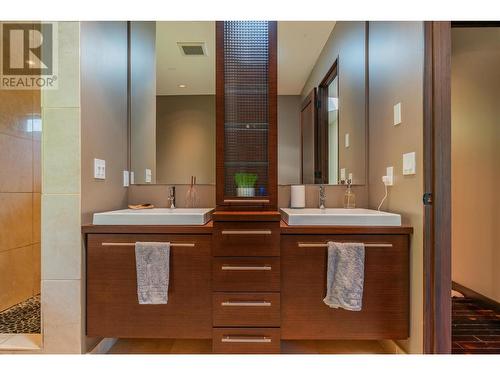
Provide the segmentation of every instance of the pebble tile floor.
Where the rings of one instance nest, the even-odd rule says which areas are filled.
[[[0,312],[0,334],[40,333],[40,296],[38,295],[32,298],[31,298],[4,311]]]
[[[485,305],[480,301],[468,298],[452,298],[452,354],[500,354],[500,311]]]

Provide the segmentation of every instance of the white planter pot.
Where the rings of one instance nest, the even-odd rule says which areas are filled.
[[[252,188],[247,187],[243,188],[237,188],[236,191],[238,197],[251,197],[255,196],[255,188]]]

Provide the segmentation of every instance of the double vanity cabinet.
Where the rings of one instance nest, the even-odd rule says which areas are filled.
[[[406,339],[409,335],[409,239],[411,228],[397,227],[289,226],[282,221],[278,212],[269,211],[253,212],[224,211],[215,213],[212,221],[200,226],[122,225],[88,225],[83,227],[86,244],[86,286],[87,294],[86,335],[93,337],[196,339],[212,339],[214,353],[280,353],[280,340],[390,339]],[[363,308],[358,312],[330,308],[322,302],[326,293],[327,241],[348,241],[363,242],[366,248]],[[134,244],[138,241],[171,243],[170,276],[168,304],[160,305],[139,305],[137,295],[135,256]]]

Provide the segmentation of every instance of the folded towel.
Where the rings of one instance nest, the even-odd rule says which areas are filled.
[[[341,308],[352,311],[361,311],[363,294],[364,276],[365,249],[363,243],[344,243],[328,242],[327,286],[327,294],[323,301],[331,308]]]
[[[137,291],[139,304],[167,304],[168,300],[169,272],[170,248],[170,243],[144,242],[136,242],[135,247],[137,282]]]

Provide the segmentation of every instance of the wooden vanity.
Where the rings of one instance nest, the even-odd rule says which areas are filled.
[[[291,227],[282,222],[277,212],[264,212],[257,215],[230,211],[216,214],[214,220],[203,226],[105,226],[87,225],[83,227],[86,245],[86,335],[93,337],[146,338],[212,339],[214,353],[280,353],[280,340],[367,339],[406,339],[409,335],[409,238],[413,229],[408,227]],[[363,242],[366,247],[365,280],[362,311],[356,312],[330,308],[323,303],[326,290],[326,241],[350,241]],[[172,246],[168,305],[139,305],[137,299],[134,245],[136,241],[170,242]]]

